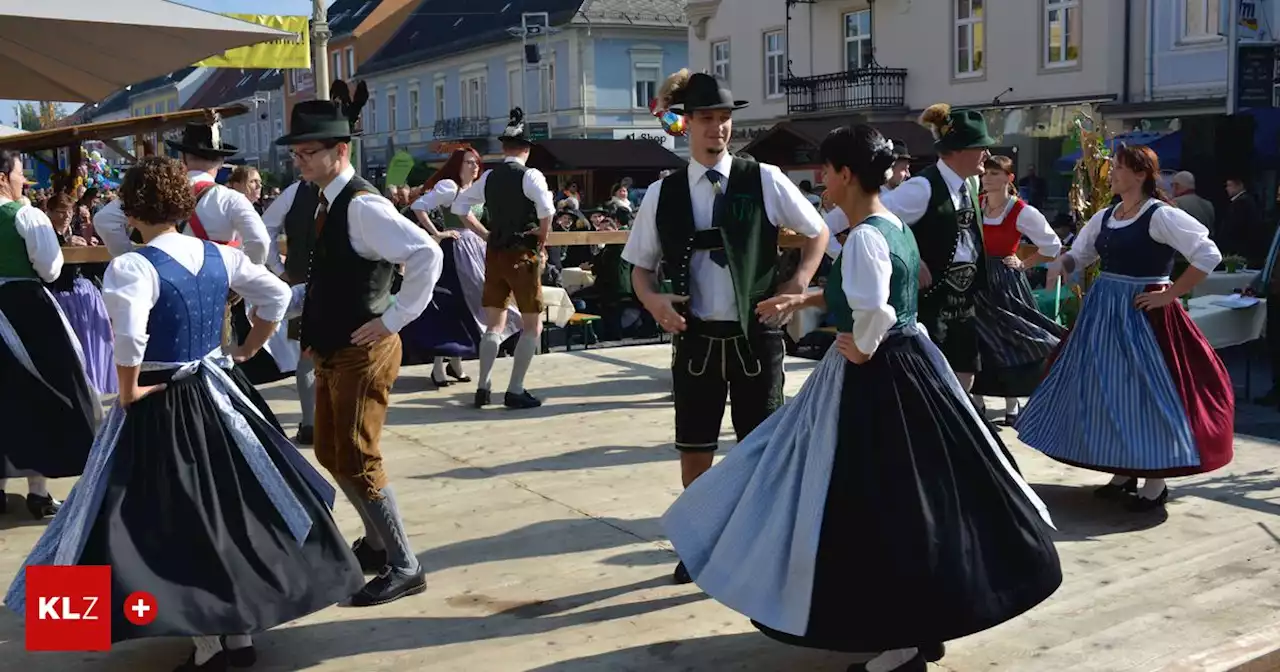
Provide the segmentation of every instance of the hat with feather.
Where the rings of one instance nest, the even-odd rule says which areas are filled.
[[[688,115],[699,109],[714,110],[735,110],[747,107],[749,103],[744,100],[736,100],[728,88],[724,87],[719,79],[712,75],[704,73],[690,73],[688,69],[682,69],[668,77],[660,88],[658,95],[657,111],[669,111],[682,115]]]
[[[358,83],[353,96],[344,81],[335,81],[331,87],[331,99],[303,101],[295,104],[290,116],[290,132],[275,141],[275,145],[292,145],[312,141],[348,141],[358,133],[357,128],[360,115],[369,97],[366,84],[362,81]]]
[[[180,140],[165,140],[166,145],[177,152],[209,160],[218,160],[235,155],[239,152],[239,148],[221,141],[220,123],[215,121],[213,125],[199,124],[187,124],[184,128]]]
[[[940,151],[957,151],[966,149],[987,148],[996,144],[995,140],[990,137],[984,117],[978,110],[953,109],[947,103],[939,103],[930,106],[922,114],[919,120],[920,124],[929,128],[935,138],[935,148]]]
[[[510,110],[509,121],[502,134],[497,139],[504,144],[532,145],[532,141],[527,138],[527,129],[524,119],[524,114],[522,108],[516,107]]]

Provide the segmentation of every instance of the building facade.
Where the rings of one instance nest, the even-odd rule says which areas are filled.
[[[683,0],[548,0],[523,7],[527,12],[544,7],[551,29],[525,47],[521,37],[522,16],[511,3],[481,0],[468,4],[468,10],[477,14],[492,4],[493,14],[483,16],[462,15],[455,2],[426,0],[380,53],[360,67],[357,74],[370,86],[371,98],[363,117],[362,152],[367,169],[374,173],[402,150],[420,161],[439,161],[458,144],[469,144],[483,153],[493,151],[512,107],[521,107],[538,135],[561,138],[650,138],[678,151],[684,140],[666,136],[648,108],[666,75],[688,65]]]

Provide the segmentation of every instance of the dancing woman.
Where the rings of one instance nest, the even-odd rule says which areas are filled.
[[[690,485],[662,519],[669,537],[696,583],[712,597],[749,617],[766,635],[790,644],[845,652],[883,652],[850,670],[920,672],[943,655],[943,642],[993,627],[1039,604],[1056,590],[1062,579],[1047,512],[978,415],[944,357],[916,321],[920,256],[911,232],[880,204],[878,193],[894,160],[892,145],[870,126],[833,130],[820,146],[828,192],[855,225],[823,292],[776,297],[757,306],[761,316],[777,316],[807,306],[827,307],[842,334],[794,399],[770,416],[721,462]]]
[[[442,315],[442,311],[428,309],[410,329],[406,336],[407,340],[436,342],[442,340],[438,335],[424,334],[423,330],[448,334],[453,324],[436,324],[443,319],[451,322],[469,315],[474,324],[464,324],[466,335],[474,334],[473,348],[478,348],[479,339],[486,329],[482,295],[485,279],[485,260],[487,248],[485,240],[464,225],[461,218],[451,212],[450,208],[460,193],[470,187],[479,177],[481,170],[481,157],[475,149],[468,147],[454,150],[448,161],[424,184],[425,193],[410,206],[420,225],[446,249],[446,255],[452,257],[451,269],[446,266],[436,291],[460,292],[467,313],[460,315]],[[460,353],[451,357],[446,368],[444,355],[435,356],[432,380],[439,387],[450,385],[453,381],[465,383],[471,380],[462,370]],[[504,331],[501,335],[503,342],[519,331],[519,311],[514,307],[509,307]],[[444,224],[443,229],[437,228],[427,214],[438,210]],[[483,217],[484,205],[471,208],[477,218]],[[453,343],[457,338],[443,337],[444,342]],[[436,303],[448,303],[444,298],[437,296]],[[446,241],[453,240],[451,253]]]
[[[177,233],[176,224],[191,214],[195,200],[180,163],[163,157],[147,157],[125,175],[120,194],[123,211],[147,244],[112,261],[104,278],[104,295],[115,329],[120,394],[94,441],[87,468],[56,518],[33,549],[6,595],[5,604],[19,615],[25,613],[25,567],[41,565],[110,565],[112,641],[161,636],[193,636],[196,648],[178,671],[217,670],[251,665],[256,656],[249,636],[342,601],[362,584],[361,570],[329,513],[334,491],[273,425],[269,424],[226,372],[232,365],[219,351],[228,288],[254,303],[257,319],[235,360],[242,360],[258,351],[284,316],[291,295],[288,286],[238,250]],[[124,600],[137,590],[152,594],[163,607],[148,625],[134,625],[125,618]]]
[[[1126,146],[1115,152],[1110,169],[1111,189],[1122,201],[1094,215],[1079,233],[1071,250],[1049,265],[1048,283],[1100,260],[1100,273],[1087,292],[1079,317],[1058,354],[1047,377],[1032,396],[1017,425],[1020,440],[1060,462],[1115,475],[1095,492],[1100,497],[1122,501],[1134,512],[1162,508],[1169,494],[1164,478],[1205,473],[1225,466],[1233,459],[1234,392],[1225,366],[1179,302],[1221,262],[1221,253],[1202,224],[1181,209],[1165,205],[1156,185],[1160,170],[1157,155],[1146,146]],[[1175,254],[1185,256],[1191,265],[1171,284]],[[1139,489],[1138,477],[1147,479]]]
[[[983,241],[985,256],[986,287],[975,294],[975,307],[979,352],[983,365],[976,377],[972,392],[975,397],[994,396],[1005,398],[1005,424],[1012,427],[1017,419],[1019,398],[1030,396],[1043,377],[1047,359],[1065,333],[1065,329],[1039,311],[1024,270],[1055,258],[1061,250],[1061,242],[1041,212],[1015,195],[1013,162],[1005,156],[992,156],[985,160],[983,177]],[[1016,255],[1023,235],[1038,247],[1037,252],[1023,261]]]
[[[113,355],[113,333],[100,290],[91,280],[83,275],[79,265],[64,265],[58,278],[48,286],[77,336],[85,357],[85,372],[90,382],[99,394],[115,394],[118,390]],[[61,246],[85,246],[89,243],[73,231],[72,224],[74,203],[68,194],[60,193],[50,198],[47,206],[49,217]]]

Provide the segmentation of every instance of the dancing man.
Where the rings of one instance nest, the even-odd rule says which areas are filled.
[[[513,298],[521,316],[521,335],[516,347],[511,376],[504,399],[507,408],[522,409],[539,407],[542,403],[524,388],[524,379],[538,347],[542,326],[541,259],[555,209],[545,177],[540,171],[525,166],[533,143],[527,139],[522,109],[513,108],[509,123],[500,139],[505,157],[503,163],[487,171],[471,186],[457,196],[449,211],[462,219],[465,225],[487,241],[484,285],[482,301],[486,314],[486,330],[480,345],[480,372],[474,403],[478,409],[490,404],[492,369],[502,342],[507,320],[507,304]],[[488,227],[482,225],[472,209],[480,205],[487,207]]]
[[[802,294],[820,264],[827,244],[827,229],[818,211],[777,167],[731,157],[726,150],[732,133],[732,112],[748,104],[738,100],[711,75],[681,70],[665,80],[659,99],[670,110],[687,118],[692,163],[655,183],[646,192],[622,255],[633,266],[632,281],[637,296],[663,329],[674,334],[673,374],[676,448],[680,451],[682,482],[686,488],[711,467],[718,444],[727,393],[732,398],[732,421],[739,442],[783,403],[783,362],[785,350],[780,323],[763,323],[755,317],[757,304],[777,293]],[[777,276],[779,226],[808,237],[795,276],[782,283]],[[660,266],[665,279],[672,283],[673,294],[659,293],[655,278]],[[677,583],[689,583],[690,576],[681,562],[672,576]]]
[[[24,179],[24,164],[16,152],[0,149],[0,420],[5,428],[5,437],[0,442],[0,514],[6,509],[4,492],[7,478],[26,475],[28,481],[27,510],[36,520],[56,514],[60,505],[47,490],[47,479],[80,475],[84,469],[100,411],[99,400],[86,375],[84,354],[80,342],[55,300],[42,283],[56,281],[63,269],[63,257],[55,229],[45,213],[21,202]]]
[[[301,344],[315,363],[317,393],[314,453],[349,498],[364,522],[365,533],[352,547],[364,571],[379,573],[351,599],[354,606],[369,606],[388,602],[426,590],[425,575],[411,548],[384,467],[379,442],[388,407],[390,390],[399,372],[402,351],[398,332],[423,312],[441,275],[442,250],[427,234],[410,221],[350,166],[350,139],[368,94],[362,81],[353,99],[341,80],[331,87],[332,100],[302,101],[292,110],[290,132],[275,142],[287,146],[303,179],[321,189],[314,221],[316,236],[307,278],[301,324]],[[391,288],[398,263],[406,267],[403,286],[393,300]]]

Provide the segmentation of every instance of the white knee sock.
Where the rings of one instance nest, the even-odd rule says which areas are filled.
[[[480,367],[478,385],[478,389],[491,389],[492,369],[502,342],[502,335],[496,332],[487,331],[482,337],[479,350],[480,360]]]
[[[215,636],[199,636],[193,638],[195,645],[195,665],[203,665],[223,649],[219,637]]]
[[[1161,478],[1148,478],[1140,487],[1138,493],[1140,497],[1153,500],[1157,498],[1166,487],[1165,479]]]
[[[516,347],[511,376],[507,391],[511,394],[519,394],[525,392],[524,379],[534,356],[537,351],[539,336],[532,330],[527,329],[522,332]]]
[[[865,664],[867,672],[891,672],[911,660],[917,655],[917,648],[907,648],[905,649],[897,649],[884,652]]]
[[[441,356],[434,357],[434,364],[432,372],[432,378],[437,381],[444,380],[446,376],[445,369],[445,357]]]
[[[295,374],[295,384],[299,397],[301,413],[301,426],[314,426],[314,421],[316,386],[314,364],[310,357],[302,356],[299,360]]]
[[[47,487],[47,478],[40,476],[32,476],[28,478],[28,490],[30,494],[40,497],[48,497],[49,493]]]
[[[230,650],[236,650],[246,648],[253,646],[251,635],[228,635],[226,638],[226,648]]]
[[[1017,415],[1020,411],[1020,400],[1015,397],[1005,397],[1005,415]]]

